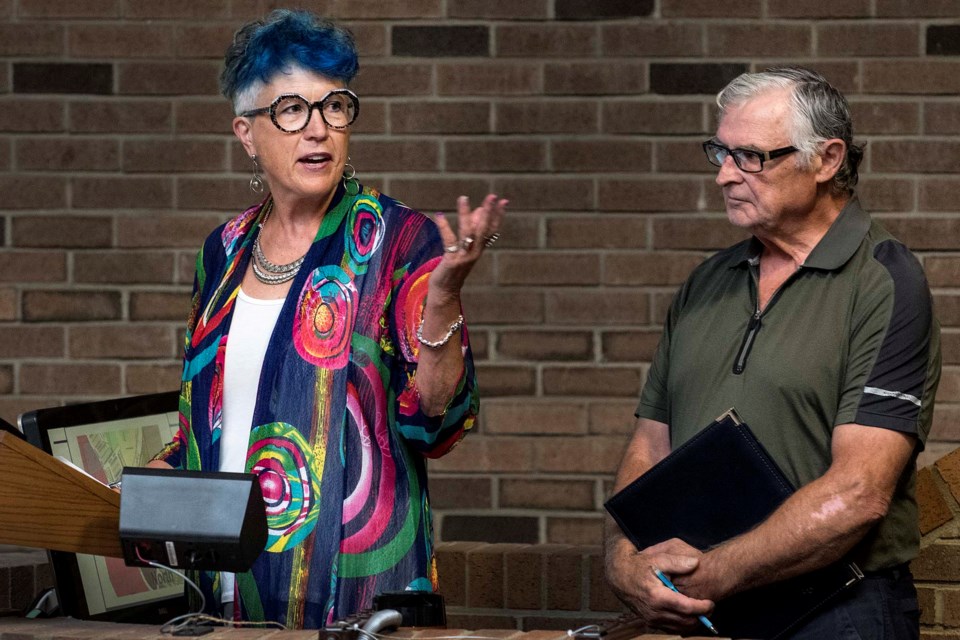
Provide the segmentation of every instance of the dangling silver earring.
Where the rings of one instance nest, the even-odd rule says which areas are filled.
[[[359,182],[355,179],[356,173],[356,169],[350,162],[351,158],[348,156],[347,162],[344,167],[344,171],[342,179],[346,194],[350,196],[354,196],[359,194],[361,189]],[[351,193],[351,186],[353,190]]]
[[[249,183],[250,190],[257,195],[263,194],[265,186],[260,171],[260,167],[257,160],[257,156],[255,155],[251,157],[253,164],[253,175]]]

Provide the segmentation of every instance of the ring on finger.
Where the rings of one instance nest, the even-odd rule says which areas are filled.
[[[472,236],[467,236],[461,241],[460,245],[465,251],[469,251],[472,245],[474,244],[475,240]]]
[[[485,247],[489,248],[493,246],[497,241],[500,237],[499,232],[495,232],[485,238],[484,243]]]
[[[458,244],[453,244],[444,247],[444,251],[447,253],[455,253],[459,251],[460,249],[460,245]]]

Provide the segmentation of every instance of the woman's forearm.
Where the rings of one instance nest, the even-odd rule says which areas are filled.
[[[424,310],[421,334],[424,340],[419,344],[419,360],[416,376],[416,384],[420,399],[420,407],[427,416],[436,416],[442,414],[453,397],[463,372],[462,327],[450,331],[460,317],[460,301],[458,296],[449,296],[431,292],[428,296]],[[445,342],[441,345],[429,346],[423,342],[435,343]]]

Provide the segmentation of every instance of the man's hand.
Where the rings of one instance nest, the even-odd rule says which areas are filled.
[[[671,539],[639,551],[621,534],[609,537],[605,558],[607,581],[618,597],[645,622],[650,626],[671,631],[695,630],[699,625],[698,616],[711,614],[714,605],[713,601],[694,599],[672,591],[661,583],[654,573],[654,568],[659,569],[668,576],[681,576],[696,570],[701,552],[678,539]]]
[[[699,565],[701,552],[678,539],[671,539],[639,551],[624,536],[612,519],[608,517],[605,556],[606,579],[616,595],[644,621],[650,626],[671,631],[692,631],[699,626],[698,615],[708,615],[715,604],[709,600],[692,598],[672,591],[655,576],[654,569],[658,569],[671,578],[684,576],[694,571]],[[617,475],[614,490],[619,491],[670,453],[669,428],[667,424],[640,417],[634,436],[629,444]]]

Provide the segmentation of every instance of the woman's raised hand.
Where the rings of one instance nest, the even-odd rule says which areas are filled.
[[[442,214],[437,214],[436,220],[444,246],[444,256],[431,275],[430,288],[436,292],[453,296],[459,296],[459,292],[473,267],[485,250],[493,245],[500,237],[499,230],[508,200],[499,198],[494,194],[489,194],[484,199],[481,205],[471,210],[468,196],[460,196],[457,201],[458,221],[456,233]]]

